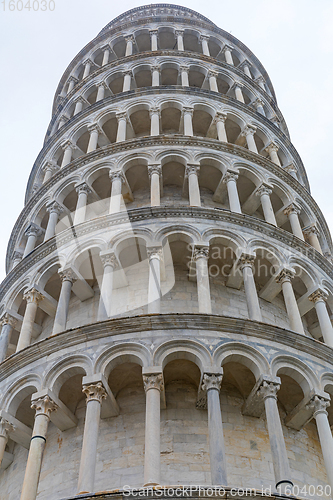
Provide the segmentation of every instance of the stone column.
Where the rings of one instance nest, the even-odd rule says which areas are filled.
[[[83,105],[86,104],[86,100],[82,97],[80,96],[76,98],[74,102],[75,102],[75,106],[73,116],[74,116],[81,112],[83,108]]]
[[[160,287],[160,262],[162,258],[162,248],[159,246],[155,247],[147,247],[147,254],[149,261],[149,272],[148,295],[148,313],[159,313],[160,311],[161,285]]]
[[[97,85],[97,91],[96,102],[100,102],[99,101],[104,99],[105,95],[105,91],[110,89],[109,88],[108,85],[104,82],[99,82]]]
[[[12,259],[11,270],[15,268],[21,261],[23,257],[23,255],[22,253],[18,251],[14,251],[14,253],[12,255]]]
[[[1,330],[0,341],[0,362],[4,361],[6,357],[10,338],[11,334],[17,323],[16,319],[6,312],[2,317],[0,321],[0,325],[2,326]]]
[[[23,298],[27,303],[19,337],[16,352],[20,351],[30,345],[36,315],[39,302],[43,299],[43,295],[38,291],[34,287],[24,293]]]
[[[194,206],[201,207],[200,192],[199,183],[198,179],[200,168],[200,164],[187,164],[185,172],[185,176],[188,177],[189,198],[190,206]]]
[[[243,70],[245,74],[245,75],[252,79],[252,76],[250,70],[251,65],[249,61],[248,60],[244,60],[241,64],[239,64],[238,68]]]
[[[252,104],[257,112],[264,116],[266,116],[266,114],[264,108],[264,103],[261,99],[257,98]]]
[[[193,127],[192,120],[194,109],[191,107],[185,106],[183,107],[184,123],[184,135],[187,136],[193,136]]]
[[[228,115],[221,112],[216,112],[214,120],[215,120],[218,138],[218,140],[222,141],[223,142],[228,142],[225,125],[225,123]]]
[[[208,73],[209,82],[210,88],[210,90],[215,92],[219,92],[217,83],[217,79],[218,73],[215,71],[211,71],[211,69]]]
[[[265,221],[276,226],[278,226],[277,225],[273,208],[271,202],[270,196],[272,193],[272,189],[264,184],[262,184],[259,188],[256,193],[260,198],[261,203],[265,219]]]
[[[268,152],[268,153],[272,162],[281,167],[280,159],[279,158],[277,152],[279,150],[279,146],[276,143],[272,142],[264,149]]]
[[[127,118],[127,113],[125,112],[120,112],[115,114],[118,122],[118,126],[117,133],[116,142],[121,142],[126,140],[126,136]]]
[[[109,213],[111,214],[120,212],[121,205],[122,189],[122,185],[125,180],[124,174],[120,171],[110,172],[109,176],[112,183],[110,203],[110,209]]]
[[[163,388],[163,374],[148,374],[143,376],[143,379],[146,396],[146,407],[145,430],[145,446],[144,469],[144,486],[152,486],[160,484],[160,393]]]
[[[284,170],[294,177],[297,181],[298,179],[297,174],[298,168],[297,170],[297,166],[292,163],[283,168],[285,169]]]
[[[62,128],[62,126],[66,124],[68,122],[69,118],[65,115],[61,115],[60,117],[58,126],[58,130]]]
[[[263,89],[266,93],[265,83],[265,79],[261,76],[259,77],[254,81]]]
[[[90,125],[89,124],[87,128],[90,135],[89,141],[87,149],[87,154],[97,149],[99,134],[103,132],[102,131],[100,127],[97,123],[94,123]]]
[[[148,31],[150,32],[149,33],[151,42],[151,51],[157,51],[158,49],[158,29],[152,29]]]
[[[36,410],[35,418],[31,441],[22,489],[21,500],[35,500],[37,495],[38,486],[42,463],[43,452],[45,447],[47,431],[51,412],[57,410],[57,406],[47,395],[43,398],[32,400],[32,409]]]
[[[270,443],[276,487],[283,494],[286,486],[293,486],[286,448],[277,403],[277,393],[281,386],[276,382],[271,381],[269,382],[264,380],[258,391],[259,395],[264,398],[267,425]]]
[[[154,107],[150,108],[149,113],[151,121],[151,126],[150,135],[152,136],[156,136],[160,134],[160,119],[161,113],[159,108],[157,107]]]
[[[232,56],[232,53],[233,47],[226,44],[225,45],[221,52],[225,54],[225,58],[227,63],[231,65],[235,65],[234,64]]]
[[[184,44],[183,40],[184,30],[175,30],[175,34],[177,39],[177,50],[182,51],[184,51]]]
[[[299,208],[293,203],[292,203],[284,210],[284,214],[288,217],[291,227],[292,231],[292,233],[303,241],[304,241],[304,237],[298,216],[300,212]]]
[[[239,82],[235,82],[232,87],[232,90],[233,88],[235,92],[235,96],[237,100],[243,103],[245,103],[245,102],[242,91],[243,85]]]
[[[246,299],[249,316],[249,320],[262,321],[262,319],[258,297],[254,277],[254,262],[255,256],[251,255],[243,254],[240,259],[240,269],[242,270],[243,276]]]
[[[313,302],[315,306],[320,328],[324,341],[328,346],[333,347],[333,332],[331,320],[328,313],[326,305],[327,295],[322,289],[318,289],[309,296],[309,300]]]
[[[67,95],[71,92],[76,84],[77,84],[78,80],[72,76],[68,79],[68,86]]]
[[[309,241],[310,245],[323,255],[323,253],[319,242],[318,235],[319,233],[315,225],[312,225],[302,230],[303,234],[307,236]]]
[[[209,46],[208,43],[210,39],[210,36],[208,35],[201,35],[200,38],[200,42],[201,40],[203,54],[207,56],[210,56]]]
[[[76,225],[85,222],[88,193],[89,195],[92,191],[88,185],[84,182],[80,184],[75,186],[76,191],[78,195],[78,198],[76,206],[73,225]]]
[[[181,79],[181,85],[184,87],[189,87],[189,67],[185,65],[181,65],[179,69],[180,69]]]
[[[254,135],[255,134],[257,129],[255,126],[251,125],[246,125],[242,132],[242,135],[245,136],[247,144],[249,151],[251,151],[258,154],[258,150],[255,142]]]
[[[63,207],[56,201],[52,201],[54,202],[49,203],[46,207],[47,212],[49,212],[49,217],[47,226],[44,238],[44,242],[51,238],[55,235],[56,226],[58,222],[59,215],[64,211]]]
[[[281,284],[284,300],[290,324],[291,329],[296,332],[304,335],[304,329],[301,318],[299,310],[293,289],[291,281],[294,276],[294,272],[287,269],[283,269],[279,274],[276,279],[277,283]]]
[[[211,472],[211,484],[227,486],[227,472],[224,441],[222,419],[219,395],[222,379],[222,374],[204,374],[203,381],[202,390],[207,392],[208,421],[209,441],[210,466]]]
[[[101,47],[102,52],[103,50],[103,55],[102,66],[104,66],[108,64],[111,51],[111,49],[109,45],[104,45],[106,46]]]
[[[99,306],[98,313],[98,320],[103,321],[110,318],[112,315],[112,299],[113,287],[114,271],[118,266],[118,262],[116,256],[113,252],[106,251],[100,254],[100,256],[103,266],[104,271],[101,285]]]
[[[132,70],[130,69],[123,71],[124,78],[123,85],[123,92],[130,91],[131,89]]]
[[[197,245],[194,249],[193,257],[196,263],[196,272],[199,313],[211,314],[211,299],[210,294],[209,271],[208,266],[209,250],[209,246]]]
[[[65,270],[59,270],[58,272],[60,276],[62,282],[60,294],[59,298],[55,317],[54,322],[52,335],[55,335],[65,330],[66,330],[67,319],[68,315],[70,298],[71,294],[72,286],[76,278],[72,270],[70,268]]]
[[[126,46],[125,57],[130,56],[133,54],[133,47],[135,42],[133,34],[126,36],[125,37]]]
[[[45,184],[59,169],[58,165],[52,162],[47,162],[43,167],[44,175],[43,184]]]
[[[160,206],[160,180],[162,176],[162,168],[160,164],[154,164],[152,165],[148,165],[148,172],[150,180],[151,188],[151,206]]]
[[[24,252],[22,258],[25,258],[28,254],[34,250],[37,240],[38,237],[42,235],[43,231],[40,227],[33,223],[31,223],[27,228],[24,233],[27,237],[27,240]]]
[[[330,402],[322,397],[316,395],[312,400],[308,406],[308,408],[313,409],[313,417],[315,418],[321,447],[328,479],[328,483],[333,491],[333,439],[328,418],[328,414],[326,410],[330,403]]]
[[[102,401],[107,397],[107,393],[101,382],[98,382],[94,384],[84,385],[82,390],[86,396],[86,414],[84,428],[82,448],[78,484],[78,494],[91,493],[94,491],[94,484],[98,438],[99,430],[100,418]]]
[[[83,80],[89,76],[91,68],[93,64],[93,62],[89,59],[87,59],[87,60],[83,62],[84,68],[84,72],[82,78]]]
[[[154,65],[151,67],[152,79],[152,86],[155,87],[159,86],[160,84],[160,66],[156,65]]]
[[[0,466],[1,464],[4,456],[6,445],[8,441],[9,437],[9,432],[13,431],[14,430],[13,425],[8,422],[7,420],[2,417],[0,417]]]
[[[75,145],[69,140],[65,140],[61,145],[61,146],[64,151],[64,153],[62,161],[61,168],[63,168],[68,164],[71,162],[72,158],[73,150],[75,149]]]
[[[236,172],[228,171],[224,174],[223,181],[227,186],[228,197],[229,201],[229,206],[231,211],[237,213],[241,213],[241,210],[239,198],[237,187],[237,183],[238,175]]]

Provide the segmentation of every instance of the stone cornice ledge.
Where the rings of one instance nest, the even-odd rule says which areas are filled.
[[[291,248],[295,249],[316,263],[333,280],[333,265],[322,255],[311,246],[289,232],[249,215],[234,213],[225,209],[180,206],[178,207],[162,206],[160,207],[145,207],[133,209],[119,214],[111,214],[87,221],[75,226],[75,237],[84,236],[96,230],[130,222],[134,223],[152,219],[189,218],[229,222],[240,227],[247,227],[276,240],[284,242]],[[73,226],[60,233],[39,246],[19,263],[14,269],[9,272],[1,284],[0,291],[0,302],[13,283],[30,270],[32,266],[39,262],[60,247],[73,239]]]
[[[293,348],[328,363],[333,363],[332,348],[314,339],[283,328],[260,322],[225,316],[188,313],[171,313],[167,314],[151,314],[116,318],[101,322],[97,322],[81,327],[68,330],[35,343],[6,359],[0,366],[0,382],[17,371],[35,361],[59,351],[60,347],[67,348],[97,339],[124,334],[148,331],[185,329],[189,330],[204,330],[221,332],[236,335],[235,339],[240,335],[244,335],[259,339],[263,339],[280,343],[283,347]]]

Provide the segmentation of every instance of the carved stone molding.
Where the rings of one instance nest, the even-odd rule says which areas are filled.
[[[36,412],[35,416],[42,415],[46,415],[49,419],[50,417],[51,412],[56,411],[58,407],[56,403],[53,402],[51,398],[47,395],[45,397],[39,398],[31,401],[31,408],[35,410]]]
[[[86,396],[86,401],[87,405],[90,401],[97,401],[101,404],[103,400],[107,398],[107,393],[104,387],[103,386],[102,382],[98,382],[94,384],[92,384],[84,385],[82,391]]]

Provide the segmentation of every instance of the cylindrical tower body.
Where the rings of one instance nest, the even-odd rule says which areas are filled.
[[[255,496],[293,495],[320,499],[328,497],[333,476],[330,395],[333,391],[332,323],[333,293],[332,242],[325,219],[311,196],[304,166],[291,141],[268,75],[257,57],[240,41],[202,15],[184,7],[160,4],[134,8],[110,22],[71,62],[57,87],[50,125],[28,181],[25,204],[10,237],[7,256],[7,274],[0,291],[1,347],[0,379],[1,497],[7,500],[53,500],[81,498],[99,500],[127,494],[130,488],[182,485],[209,488],[216,484],[232,496],[231,488],[256,489]]]

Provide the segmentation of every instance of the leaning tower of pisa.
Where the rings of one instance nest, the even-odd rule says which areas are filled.
[[[50,125],[28,181],[25,204],[10,237],[7,256],[7,275],[1,286],[0,387],[0,496],[1,500],[122,499],[144,493],[148,496],[166,498],[180,496],[183,486],[187,497],[241,498],[249,487],[256,498],[291,494],[307,498],[329,498],[333,479],[333,441],[331,431],[330,395],[333,391],[332,325],[333,293],[332,243],[325,219],[311,195],[304,166],[292,143],[271,82],[262,64],[243,43],[191,9],[165,4],[135,8],[112,20],[69,64],[56,90]]]

